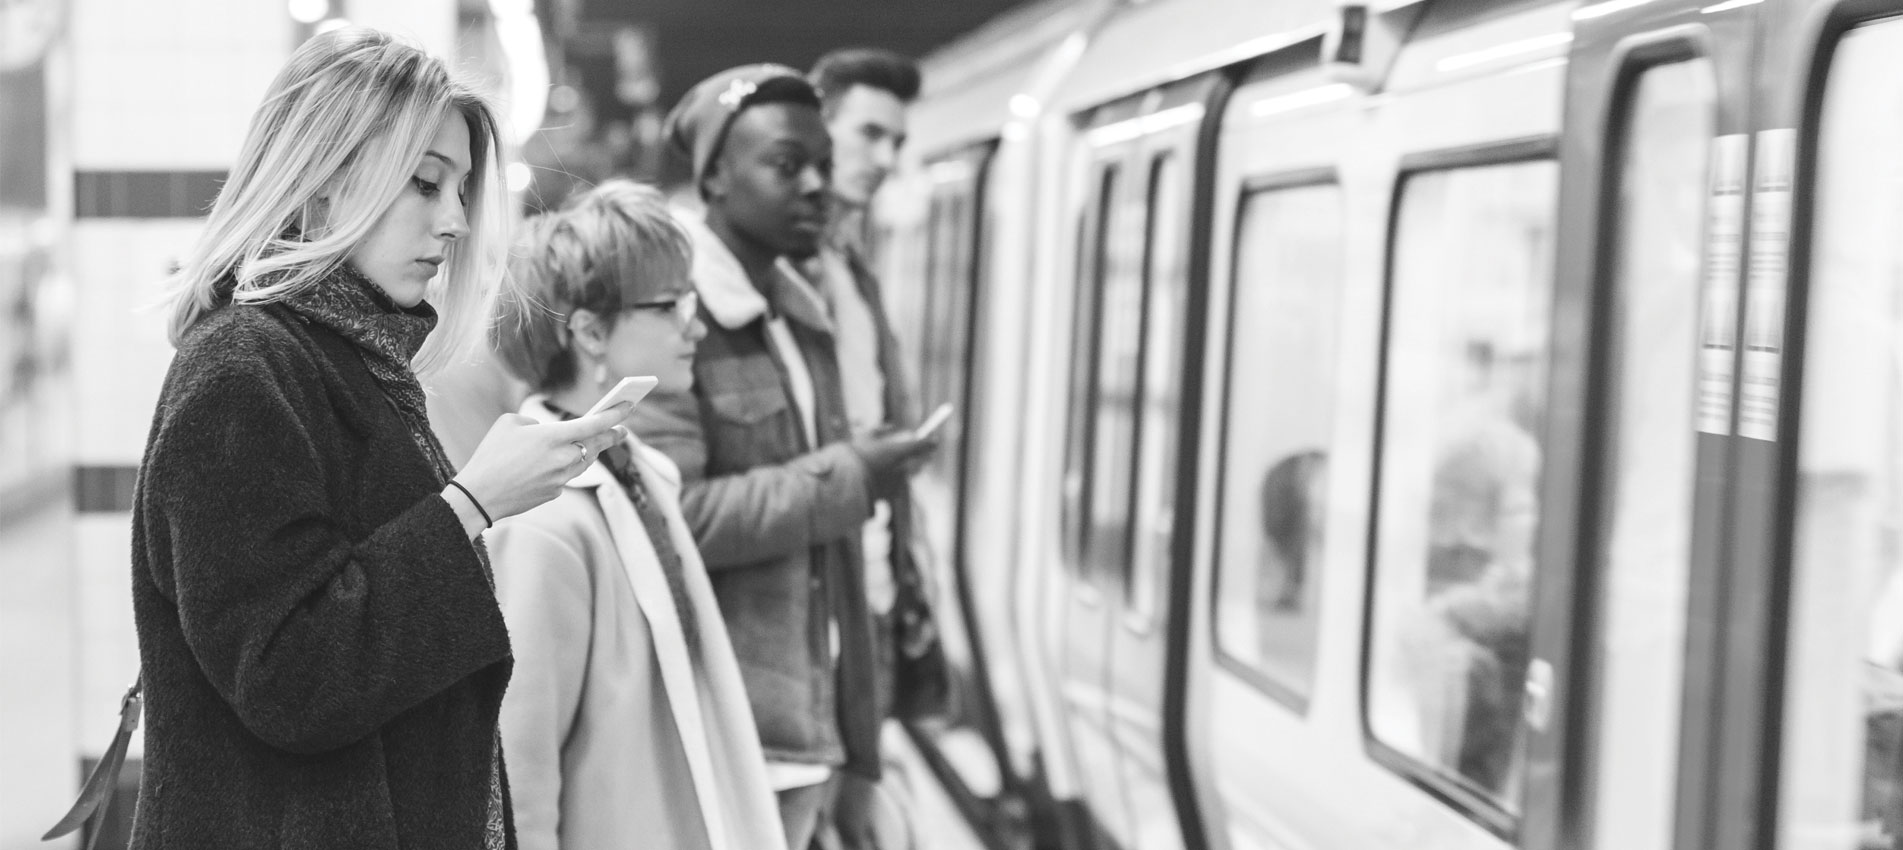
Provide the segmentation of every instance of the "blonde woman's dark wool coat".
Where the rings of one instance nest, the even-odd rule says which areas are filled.
[[[232,306],[217,310],[188,333],[167,376],[150,435],[134,505],[132,581],[147,700],[145,759],[132,848],[483,848],[499,711],[511,666],[508,634],[488,578],[456,515],[441,497],[438,475],[350,341],[279,306]]]

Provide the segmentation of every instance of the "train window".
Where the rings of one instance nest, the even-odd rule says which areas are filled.
[[[1825,84],[1816,138],[1816,179],[1797,452],[1794,531],[1778,833],[1780,847],[1896,847],[1903,843],[1903,238],[1903,72],[1903,19],[1852,28],[1837,44]]]
[[[1616,787],[1602,787],[1596,801],[1594,843],[1601,848],[1665,848],[1671,846],[1685,646],[1696,441],[1696,358],[1708,161],[1714,127],[1715,79],[1708,59],[1658,65],[1644,71],[1630,90],[1618,171],[1611,271],[1615,302],[1610,410],[1610,500],[1602,514],[1596,653],[1596,755],[1601,775],[1622,777]]]
[[[1146,242],[1143,330],[1142,400],[1136,483],[1135,536],[1124,587],[1127,608],[1137,624],[1148,627],[1168,569],[1175,511],[1177,452],[1188,285],[1185,237],[1188,231],[1187,194],[1178,161],[1164,153],[1153,161],[1150,173],[1148,231]]]
[[[1062,498],[1062,529],[1066,565],[1081,574],[1088,570],[1086,550],[1091,511],[1088,469],[1096,436],[1094,432],[1099,341],[1102,335],[1103,291],[1109,257],[1111,211],[1116,201],[1119,171],[1113,164],[1100,171],[1096,195],[1080,221],[1078,244],[1078,283],[1075,294],[1070,387],[1067,415],[1065,469]]]
[[[1341,315],[1343,262],[1341,189],[1330,183],[1257,191],[1243,198],[1237,230],[1224,433],[1215,608],[1216,643],[1222,665],[1293,709],[1305,711],[1313,682],[1325,540],[1320,536],[1336,393],[1337,330]]]
[[[1519,708],[1528,656],[1532,562],[1549,348],[1557,168],[1553,161],[1526,161],[1419,172],[1405,181],[1395,222],[1376,503],[1368,722],[1383,759],[1437,786],[1447,787],[1509,816],[1517,816],[1522,745]]]

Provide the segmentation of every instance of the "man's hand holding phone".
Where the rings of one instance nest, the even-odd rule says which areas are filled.
[[[912,430],[894,429],[856,439],[850,445],[866,465],[873,478],[875,491],[881,493],[892,492],[903,485],[907,476],[921,465],[925,457],[938,448],[937,430],[949,419],[952,409],[950,404],[944,404],[918,428]]]
[[[929,415],[926,420],[913,430],[913,436],[917,439],[923,440],[931,438],[950,418],[955,408],[951,403],[947,402],[942,404]]]

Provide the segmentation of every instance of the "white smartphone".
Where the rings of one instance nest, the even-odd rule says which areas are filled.
[[[594,405],[586,414],[591,416],[617,404],[624,402],[637,404],[658,385],[658,378],[651,376],[631,376],[624,378]]]
[[[937,407],[924,422],[914,429],[913,438],[921,440],[930,436],[946,423],[950,418],[955,409],[953,404],[946,402]]]

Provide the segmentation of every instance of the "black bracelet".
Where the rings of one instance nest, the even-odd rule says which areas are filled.
[[[485,528],[493,528],[493,522],[481,504],[466,487],[452,478],[448,483],[462,492],[483,518],[485,521]]]

